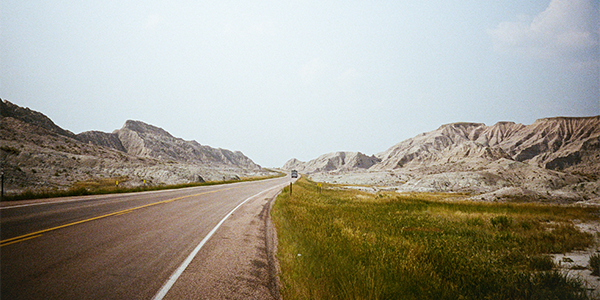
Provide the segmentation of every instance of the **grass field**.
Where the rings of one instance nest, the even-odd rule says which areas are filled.
[[[447,194],[375,194],[335,189],[324,186],[322,190],[314,183],[303,178],[293,185],[293,195],[287,187],[276,200],[272,215],[279,237],[278,258],[281,268],[282,296],[286,299],[588,299],[580,281],[563,275],[557,271],[549,253],[562,253],[590,246],[595,238],[590,234],[581,232],[573,225],[572,220],[598,220],[598,209],[591,209],[548,205],[466,202],[441,200],[452,196]]]

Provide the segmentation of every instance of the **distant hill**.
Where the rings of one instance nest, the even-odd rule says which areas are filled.
[[[151,184],[169,184],[184,183],[201,180],[212,180],[236,178],[243,176],[263,175],[268,173],[241,152],[215,148],[174,137],[163,129],[138,121],[127,120],[122,128],[111,133],[92,131],[75,134],[58,126],[49,118],[42,113],[21,107],[3,99],[0,103],[1,120],[0,124],[2,165],[0,170],[5,173],[7,193],[40,188],[67,188],[78,182],[89,181],[110,178],[120,178],[125,185],[137,185],[143,182]]]
[[[242,153],[238,151],[234,152],[229,150],[212,148],[211,146],[202,145],[195,141],[186,141],[180,138],[173,137],[171,134],[161,128],[150,125],[140,121],[128,120],[121,129],[116,130],[112,133],[94,132],[84,132],[77,135],[76,138],[85,142],[122,151],[134,156],[149,157],[166,160],[207,165],[208,166],[220,166],[237,167],[251,170],[260,169],[260,167]]]
[[[306,173],[310,173],[326,171],[342,170],[367,169],[380,162],[380,159],[374,156],[368,156],[359,152],[337,152],[335,153],[325,154],[315,159],[305,163],[294,159],[289,160],[283,167],[284,170],[290,170],[294,169],[300,172]]]
[[[565,170],[593,174],[600,174],[600,116],[581,118],[567,118],[563,117],[542,119],[538,120],[531,125],[516,124],[512,122],[501,122],[491,126],[475,123],[456,123],[444,125],[434,131],[422,134],[394,145],[385,152],[376,155],[382,161],[373,169],[393,169],[426,165],[434,165],[463,162],[467,163],[476,160],[492,161],[502,158],[528,163],[540,167],[553,170]]]
[[[423,133],[394,145],[387,150],[370,157],[360,153],[354,154],[367,159],[363,165],[343,163],[348,152],[326,154],[308,162],[301,162],[295,159],[288,161],[283,168],[287,170],[294,169],[311,174],[313,178],[332,182],[389,186],[408,191],[455,191],[481,193],[499,193],[502,197],[527,195],[536,198],[592,199],[600,196],[600,116],[590,117],[561,117],[541,119],[528,126],[511,122],[500,122],[492,126],[479,123],[455,123],[443,125],[434,131]]]

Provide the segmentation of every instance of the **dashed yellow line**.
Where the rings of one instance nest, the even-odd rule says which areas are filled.
[[[3,247],[12,244],[24,241],[38,237],[45,233],[63,228],[72,226],[96,220],[108,217],[126,214],[136,210],[148,207],[171,202],[187,198],[228,190],[236,188],[235,186],[228,188],[210,191],[179,197],[157,202],[147,204],[140,206],[119,211],[98,216],[74,222],[50,228],[41,230],[27,234],[7,239],[0,241],[0,247]]]

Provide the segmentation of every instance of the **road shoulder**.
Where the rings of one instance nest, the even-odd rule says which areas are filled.
[[[267,192],[259,194],[240,207],[232,214],[206,243],[175,283],[164,299],[280,299],[278,276],[278,269],[275,257],[277,244],[276,233],[270,219],[270,210],[280,189],[273,189]]]

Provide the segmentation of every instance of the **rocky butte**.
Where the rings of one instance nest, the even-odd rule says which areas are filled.
[[[491,126],[479,123],[455,123],[443,125],[434,131],[423,133],[399,143],[380,153],[370,156],[361,153],[341,152],[326,154],[307,162],[291,159],[282,168],[288,170],[294,169],[309,174],[315,180],[345,184],[371,185],[375,187],[407,192],[468,192],[473,200],[524,200],[595,204],[600,204],[600,116],[588,117],[560,117],[540,119],[529,126],[512,122],[500,122]]]
[[[272,172],[261,168],[241,152],[215,148],[192,141],[187,141],[173,136],[163,129],[139,121],[127,120],[122,128],[110,133],[95,131],[89,131],[75,134],[58,126],[44,114],[14,104],[3,99],[0,103],[1,170],[5,175],[5,189],[8,194],[21,192],[25,190],[67,188],[84,181],[92,182],[104,179],[120,178],[123,184],[133,186],[143,184],[177,184],[208,180],[237,179],[243,176],[267,175]]]

